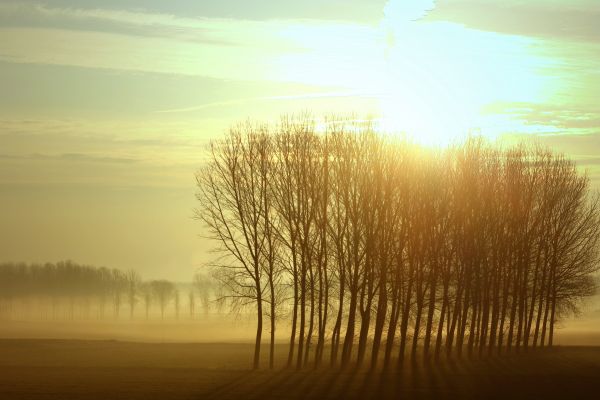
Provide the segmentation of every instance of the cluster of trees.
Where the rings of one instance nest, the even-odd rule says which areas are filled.
[[[364,364],[389,366],[393,360],[400,364],[408,357],[436,358],[466,353],[485,355],[552,344],[557,320],[577,308],[579,301],[595,291],[593,273],[598,270],[598,246],[600,218],[598,197],[590,195],[588,178],[579,174],[573,162],[538,146],[495,147],[478,138],[444,149],[427,149],[400,139],[377,134],[369,122],[329,122],[319,131],[310,119],[283,119],[279,125],[242,124],[231,129],[227,136],[210,144],[208,162],[196,175],[200,205],[196,214],[206,225],[220,255],[214,264],[215,275],[229,290],[229,296],[240,304],[255,307],[257,322],[254,368],[259,366],[264,318],[270,331],[269,365],[273,367],[277,318],[285,317],[291,323],[287,366]]]
[[[127,271],[82,265],[69,261],[40,264],[12,263],[0,263],[0,317],[10,317],[16,313],[33,312],[49,313],[46,317],[57,318],[66,316],[72,319],[79,316],[87,318],[94,316],[101,318],[106,316],[108,308],[112,310],[111,315],[115,318],[119,318],[123,308],[132,320],[136,314],[136,305],[141,304],[146,319],[150,318],[152,307],[157,307],[163,319],[167,310],[171,311],[177,319],[183,312],[193,318],[197,314],[196,303],[208,314],[213,289],[208,278],[200,274],[195,275],[192,285],[179,285],[167,280],[159,280],[143,281],[140,275],[134,270]],[[184,310],[184,301],[181,297],[181,290],[187,290],[187,310]]]

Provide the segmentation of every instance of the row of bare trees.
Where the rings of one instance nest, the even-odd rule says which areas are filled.
[[[150,318],[152,307],[158,308],[163,319],[168,308],[177,317],[189,312],[190,318],[197,314],[196,303],[207,314],[214,296],[215,289],[204,275],[196,274],[192,283],[187,285],[177,284],[167,280],[159,280],[143,281],[140,275],[134,270],[124,271],[78,264],[70,261],[39,264],[15,263],[0,263],[0,317],[11,317],[24,312],[49,313],[44,317],[57,318],[66,316],[71,319],[80,316],[87,318],[94,316],[102,318],[108,315],[118,318],[124,308],[130,319],[134,318],[138,304],[143,305],[143,312],[146,319]],[[182,289],[187,291],[187,302],[180,297]],[[188,310],[183,309],[186,302]],[[113,311],[107,313],[107,308]]]
[[[400,139],[376,134],[369,122],[329,122],[319,129],[307,119],[284,119],[276,126],[247,123],[231,129],[225,137],[210,144],[208,161],[197,175],[199,208],[196,215],[207,225],[208,236],[216,240],[219,256],[214,263],[215,274],[239,305],[254,307],[257,320],[254,367],[258,369],[263,330],[270,332],[269,366],[273,367],[277,321],[284,319],[289,330],[288,366],[365,364],[390,366],[393,361],[402,365],[406,357],[440,358],[463,353],[485,355],[553,344],[556,321],[576,309],[581,300],[595,291],[593,275],[598,269],[599,198],[590,194],[588,178],[579,174],[573,162],[538,146],[495,147],[477,138],[445,149],[427,149]]]

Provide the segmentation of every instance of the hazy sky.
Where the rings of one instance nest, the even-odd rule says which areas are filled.
[[[280,114],[310,110],[318,115],[342,112],[377,118],[385,129],[408,132],[424,143],[445,143],[473,130],[493,138],[505,134],[533,136],[576,159],[596,182],[600,177],[600,22],[600,0],[332,0],[222,0],[218,1],[104,0],[0,1],[0,261],[54,261],[68,258],[83,263],[141,270],[144,276],[187,280],[209,256],[210,245],[198,238],[203,226],[192,219],[194,204],[194,173],[201,162],[203,145],[235,122],[249,117],[275,121]]]

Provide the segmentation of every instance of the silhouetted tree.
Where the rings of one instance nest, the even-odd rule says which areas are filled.
[[[169,281],[165,280],[154,280],[149,283],[150,289],[153,296],[158,302],[160,308],[161,314],[161,319],[164,319],[164,312],[166,307],[171,300],[175,297],[176,293],[175,287],[173,283]]]
[[[420,349],[424,358],[467,354],[480,356],[553,344],[555,321],[576,310],[582,299],[595,292],[594,274],[598,269],[600,214],[598,198],[590,195],[588,178],[579,174],[574,163],[541,147],[520,145],[502,149],[476,138],[445,149],[431,149],[375,133],[371,121],[327,121],[322,129],[306,116],[287,118],[272,127],[246,125],[233,129],[225,139],[212,143],[208,165],[197,176],[202,207],[197,215],[207,223],[223,257],[215,264],[222,283],[239,305],[256,305],[257,327],[254,367],[258,366],[263,315],[271,316],[271,368],[273,359],[277,307],[291,311],[287,366],[305,367],[313,353],[315,366],[321,364],[326,336],[331,335],[330,364],[361,364],[366,357],[368,344],[372,340],[370,366],[376,368],[383,345],[383,366],[389,366],[395,349],[400,366],[408,353],[414,362]]]
[[[231,291],[231,297],[240,301],[240,305],[246,305],[249,300],[255,303],[257,319],[254,360],[254,369],[259,367],[262,332],[263,328],[264,278],[265,265],[269,262],[265,248],[268,241],[265,237],[265,214],[272,212],[265,208],[269,204],[264,198],[269,195],[268,184],[270,175],[263,173],[270,170],[265,165],[269,159],[269,138],[264,127],[247,124],[231,130],[225,139],[211,143],[208,164],[196,176],[199,191],[197,197],[202,206],[197,212],[197,216],[207,224],[210,236],[218,241],[223,258],[219,263],[220,279]]]
[[[130,309],[130,319],[134,318],[135,305],[137,304],[141,283],[141,278],[138,273],[134,270],[128,270],[125,277],[127,284],[127,296]]]

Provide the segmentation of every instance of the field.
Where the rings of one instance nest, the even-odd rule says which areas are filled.
[[[215,343],[140,343],[113,341],[53,340],[30,339],[2,339],[0,343],[0,399],[267,399],[406,398],[411,399],[514,398],[596,398],[600,392],[600,347],[563,347],[492,359],[448,362],[432,365],[405,366],[402,370],[387,373],[350,370],[309,370],[298,372],[279,369],[273,370],[248,371],[253,347],[249,344]],[[286,348],[278,347],[282,358]],[[284,359],[278,358],[280,366]]]

